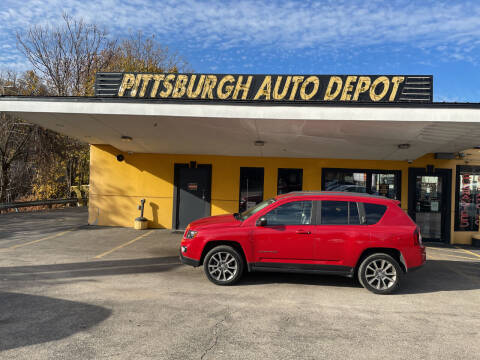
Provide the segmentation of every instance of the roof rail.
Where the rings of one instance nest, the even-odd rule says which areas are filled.
[[[313,195],[334,196],[356,196],[360,197],[380,199],[387,200],[395,200],[382,196],[365,193],[350,192],[332,191],[294,191],[289,193],[278,195],[277,198],[283,198],[293,196],[309,196]]]

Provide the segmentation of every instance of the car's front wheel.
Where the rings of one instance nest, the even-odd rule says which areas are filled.
[[[399,264],[394,258],[387,254],[381,253],[373,254],[364,259],[361,264],[358,271],[358,277],[359,281],[363,287],[372,292],[378,294],[388,294],[396,290],[399,286],[403,272]]]
[[[210,250],[205,257],[204,262],[204,270],[207,277],[210,281],[218,285],[231,285],[238,281],[243,274],[244,262],[242,257],[237,250],[230,246],[224,245],[220,245]]]

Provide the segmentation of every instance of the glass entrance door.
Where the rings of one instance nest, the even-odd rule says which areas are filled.
[[[427,174],[425,169],[410,169],[409,204],[409,213],[412,218],[420,228],[422,238],[426,241],[448,241],[449,237],[450,223],[450,200],[451,188],[450,190],[451,179],[448,175],[439,169],[432,173]]]
[[[442,240],[442,178],[439,176],[416,176],[415,205],[416,223],[419,225],[422,235],[425,239],[438,240]]]

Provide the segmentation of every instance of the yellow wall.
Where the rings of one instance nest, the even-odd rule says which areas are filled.
[[[428,163],[438,168],[450,168],[453,172],[452,191],[451,242],[456,243],[470,243],[471,232],[454,232],[455,188],[455,168],[457,164],[465,164],[465,160],[435,160],[431,153],[410,164],[405,161],[387,161],[327,159],[240,157],[199,155],[137,154],[129,155],[107,145],[92,145],[90,156],[90,181],[89,224],[133,227],[133,220],[140,215],[137,207],[142,197],[146,199],[144,216],[148,219],[150,227],[161,228],[172,228],[174,164],[195,161],[199,164],[212,164],[212,174],[211,215],[238,212],[240,167],[264,167],[264,198],[276,196],[278,168],[303,168],[303,190],[321,190],[321,182],[322,168],[344,168],[398,170],[402,171],[401,201],[403,210],[407,210],[408,202],[408,167],[425,167]],[[480,164],[480,156],[473,155],[470,164]],[[116,154],[124,154],[125,160],[121,162],[116,161]]]

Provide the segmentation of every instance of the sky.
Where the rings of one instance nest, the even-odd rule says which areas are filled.
[[[307,0],[255,1],[132,0],[128,1],[112,0],[0,0],[0,69],[27,70],[29,64],[17,48],[15,34],[35,25],[55,26],[63,21],[61,17],[64,12],[70,15],[105,27],[112,38],[122,38],[133,32],[141,31],[147,36],[151,35],[187,60],[194,72],[268,74],[404,74],[434,75],[434,100],[450,102],[480,102],[480,1],[437,0],[341,1],[311,1]]]

